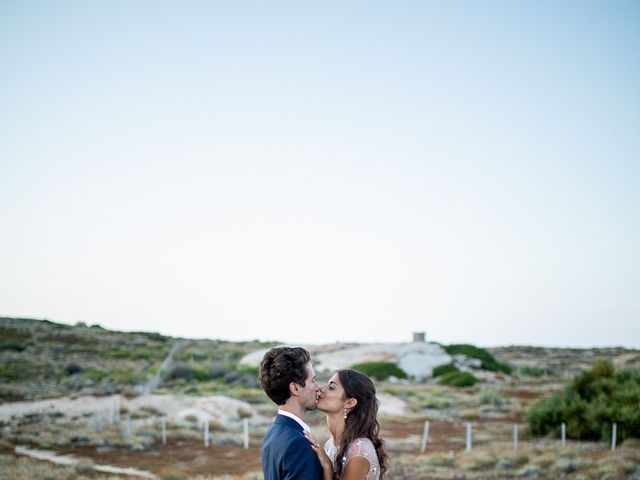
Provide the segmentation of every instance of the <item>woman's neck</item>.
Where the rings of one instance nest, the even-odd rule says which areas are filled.
[[[334,445],[339,445],[340,440],[345,428],[345,423],[342,412],[339,412],[335,414],[327,414],[326,416],[328,428],[333,438]]]

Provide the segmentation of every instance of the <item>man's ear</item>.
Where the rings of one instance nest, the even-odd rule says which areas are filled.
[[[293,382],[292,381],[289,385],[289,389],[292,396],[298,396],[300,387],[297,383]]]

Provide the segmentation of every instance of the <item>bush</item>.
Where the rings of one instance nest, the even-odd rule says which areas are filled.
[[[115,367],[108,371],[106,377],[116,382],[121,383],[130,384],[134,384],[144,380],[144,375],[138,372],[129,369],[119,368]]]
[[[30,368],[26,364],[10,362],[0,364],[0,380],[9,383],[9,382],[18,381],[32,380],[36,378],[38,372]]]
[[[65,373],[70,376],[70,375],[74,375],[79,373],[83,370],[81,366],[75,363],[68,363],[64,368]]]
[[[182,380],[191,381],[196,378],[196,373],[194,369],[188,365],[184,364],[176,364],[163,374],[163,381]]]
[[[508,365],[498,362],[487,350],[468,344],[453,344],[455,345],[444,346],[445,351],[450,355],[464,355],[468,357],[479,359],[481,362],[481,368],[496,372],[502,372],[507,374],[511,374],[511,369]]]
[[[439,384],[457,387],[465,387],[472,386],[479,380],[469,372],[453,371],[448,373],[441,376],[438,382]]]
[[[26,345],[22,343],[14,341],[4,341],[0,342],[0,351],[10,351],[21,352],[25,350],[26,349]]]
[[[377,380],[384,380],[392,376],[399,378],[407,378],[407,374],[394,363],[390,362],[370,362],[353,365],[349,368],[359,371]]]
[[[108,374],[107,372],[103,370],[95,368],[88,368],[82,372],[83,377],[90,380],[95,381],[100,381],[109,375]]]
[[[537,367],[529,366],[524,366],[519,368],[519,373],[526,376],[536,377],[540,377],[544,375],[546,371],[542,369]]]
[[[452,372],[456,372],[460,370],[452,363],[441,365],[440,365],[434,368],[432,372],[434,377],[442,376],[443,375]]]
[[[592,368],[577,375],[565,388],[564,392],[533,404],[527,412],[527,419],[531,432],[535,435],[559,434],[561,423],[565,423],[567,437],[582,440],[610,440],[612,422],[617,424],[617,437],[620,441],[631,437],[640,438],[640,373],[630,370],[616,371],[609,360],[599,359],[594,364]]]

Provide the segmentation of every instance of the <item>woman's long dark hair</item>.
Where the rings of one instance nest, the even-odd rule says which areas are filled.
[[[346,453],[349,446],[356,438],[369,438],[374,445],[380,466],[380,479],[383,479],[388,466],[388,457],[384,443],[379,436],[380,426],[377,420],[378,402],[374,383],[368,376],[355,370],[345,369],[337,371],[341,383],[344,389],[344,399],[355,398],[358,402],[348,413],[345,423],[345,428],[341,437],[336,458],[337,474],[338,478],[342,477],[343,465],[341,460]]]

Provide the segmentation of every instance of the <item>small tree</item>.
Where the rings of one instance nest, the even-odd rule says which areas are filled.
[[[535,435],[546,435],[558,431],[561,423],[567,424],[567,437],[584,440],[609,440],[611,433],[611,423],[617,423],[617,436],[620,441],[630,437],[640,438],[640,373],[630,370],[616,371],[609,360],[599,359],[594,364],[592,368],[579,374],[566,386],[563,394],[555,395],[532,405],[526,414],[531,432]]]

